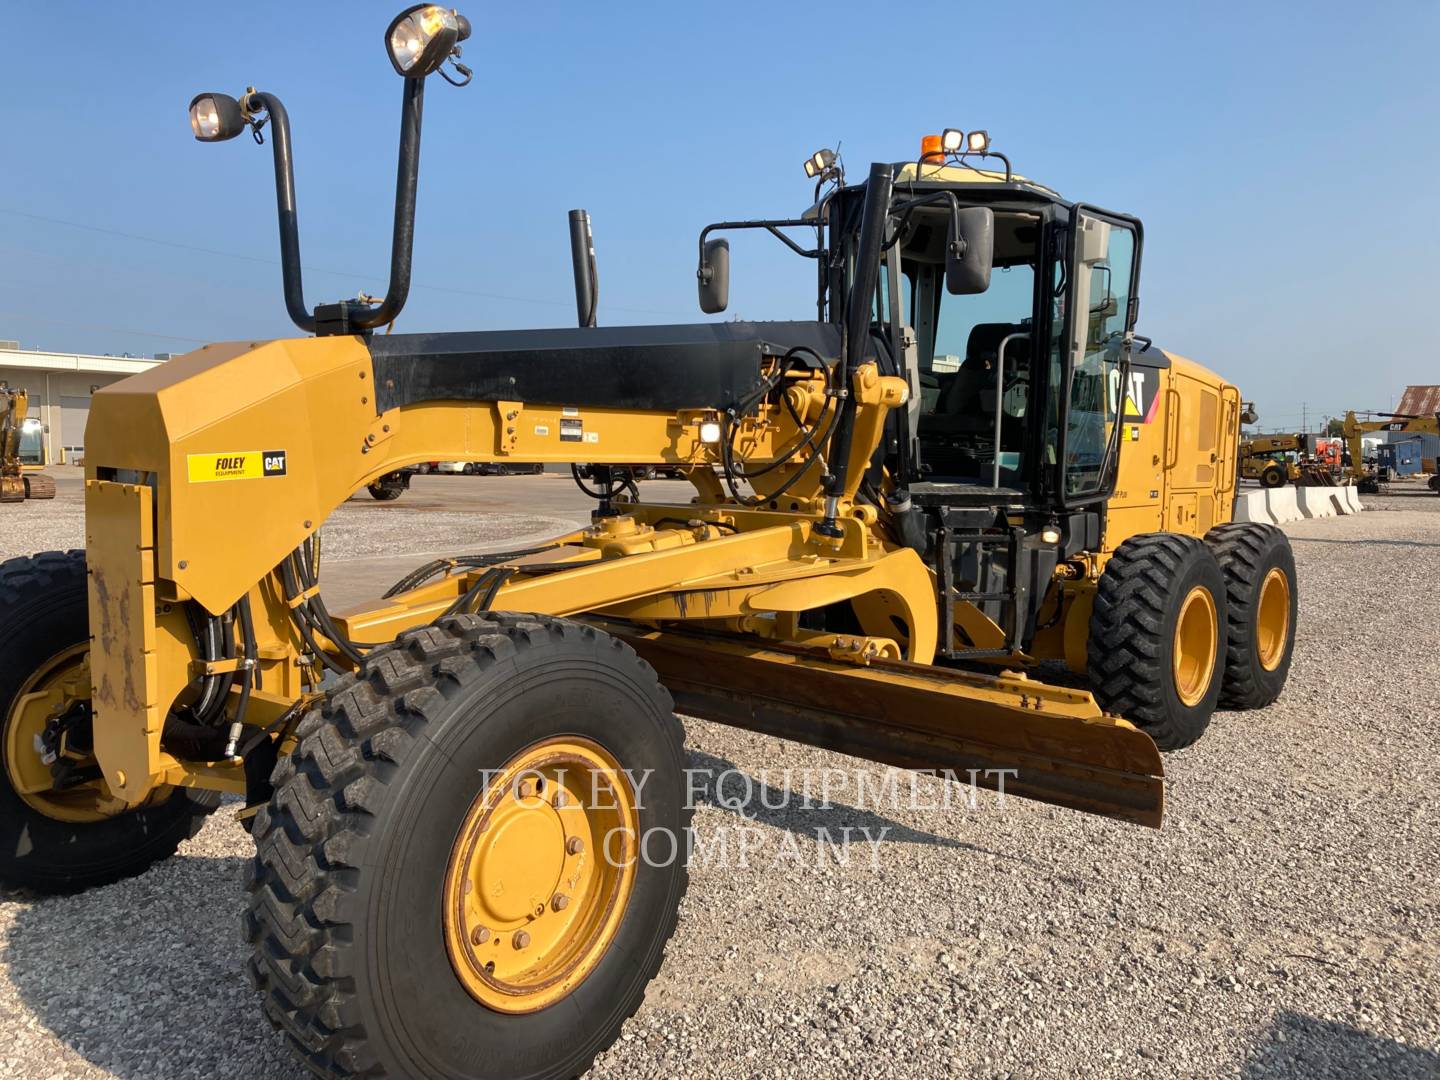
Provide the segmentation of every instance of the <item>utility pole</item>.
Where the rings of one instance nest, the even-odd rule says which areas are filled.
[[[1302,416],[1301,433],[1308,433],[1308,419],[1307,406],[1305,402],[1302,402]]]

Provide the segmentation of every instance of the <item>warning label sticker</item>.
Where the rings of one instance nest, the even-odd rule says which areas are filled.
[[[287,475],[287,459],[285,450],[266,451],[238,451],[204,454],[191,454],[187,456],[187,466],[188,478],[191,483],[202,483],[228,480],[253,479]]]
[[[560,420],[559,441],[580,442],[584,439],[583,422],[579,419],[574,419],[566,417]]]

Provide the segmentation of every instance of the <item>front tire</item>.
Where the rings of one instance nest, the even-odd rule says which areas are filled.
[[[84,551],[55,552],[8,560],[0,566],[0,717],[4,721],[0,746],[0,882],[48,893],[72,892],[132,877],[175,852],[180,842],[194,835],[219,802],[219,793],[171,789],[156,802],[136,810],[118,811],[101,779],[55,791],[37,788],[32,778],[46,775],[34,745],[34,712],[21,703],[45,692],[63,693],[64,686],[89,685],[84,649],[90,639]]]
[[[1263,469],[1260,476],[1261,487],[1269,489],[1283,487],[1287,481],[1287,472],[1284,467],[1276,463],[1272,463]]]
[[[1298,595],[1293,554],[1285,534],[1276,526],[1260,523],[1230,523],[1214,527],[1204,538],[1217,558],[1225,578],[1229,622],[1227,655],[1220,702],[1226,708],[1247,709],[1264,707],[1277,699],[1284,687],[1291,664],[1298,612]]]
[[[1104,709],[1121,715],[1145,731],[1163,751],[1191,746],[1206,731],[1222,688],[1226,644],[1227,604],[1224,579],[1214,555],[1199,538],[1175,532],[1135,535],[1121,544],[1107,563],[1098,584],[1088,639],[1088,669],[1095,696]]]
[[[310,1068],[323,1076],[570,1077],[584,1071],[638,1007],[673,931],[686,881],[689,818],[683,782],[683,737],[668,694],[632,649],[590,626],[541,616],[453,616],[371,652],[359,673],[342,678],[299,727],[296,751],[276,767],[274,797],[255,819],[257,845],[245,930],[254,952],[249,967],[268,1014]],[[513,761],[539,763],[555,745],[578,746],[645,780],[633,801],[639,838],[657,834],[624,887],[601,899],[615,861],[599,858],[599,836],[579,837],[602,809],[562,780],[526,791],[507,769]],[[584,921],[584,912],[613,910],[616,918]],[[568,935],[566,917],[595,935]],[[592,878],[577,878],[588,851]],[[527,968],[526,950],[542,950]]]

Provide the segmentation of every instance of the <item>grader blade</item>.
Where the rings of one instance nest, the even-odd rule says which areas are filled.
[[[606,621],[605,628],[626,641],[655,668],[681,713],[761,732],[903,768],[940,771],[1014,795],[1153,827],[1160,826],[1163,809],[1163,767],[1157,747],[1147,735],[1120,719],[1103,713],[1088,692],[1045,684],[1020,676],[979,674],[887,660],[861,665],[838,661],[780,642],[762,646],[725,634],[650,630]]]

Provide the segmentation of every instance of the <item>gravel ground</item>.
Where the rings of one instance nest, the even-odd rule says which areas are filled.
[[[917,782],[918,807],[835,787],[831,809],[804,809],[797,798],[778,810],[751,803],[748,818],[722,804],[764,783],[769,807],[784,803],[782,770],[854,769],[856,762],[839,756],[697,721],[687,723],[694,768],[715,774],[734,769],[695,817],[699,843],[732,844],[730,866],[697,865],[665,966],[621,1040],[597,1061],[594,1076],[1440,1077],[1440,768],[1434,755],[1440,660],[1432,642],[1440,571],[1440,498],[1371,498],[1364,516],[1290,525],[1300,574],[1301,620],[1292,679],[1276,706],[1252,714],[1222,714],[1199,745],[1168,757],[1168,822],[1158,833],[982,792],[974,810],[931,779]],[[49,1077],[300,1077],[242,977],[243,949],[238,941],[243,870],[251,845],[223,811],[176,857],[137,879],[69,899],[0,895],[0,1021],[11,1036],[0,1050],[0,1076]],[[819,858],[815,829],[852,827],[880,840]],[[749,842],[748,867],[736,866],[737,845]]]
[[[393,502],[378,502],[362,490],[336,510],[321,528],[325,561],[341,561],[402,551],[418,555],[469,550],[476,544],[493,547],[547,537],[574,527],[585,514],[513,513],[488,509],[481,520],[473,513],[437,509],[435,501],[406,495]],[[0,559],[43,551],[85,547],[84,509],[81,494],[82,472],[81,468],[51,467],[61,484],[60,494],[54,502],[17,504],[5,508],[0,524]],[[457,477],[449,479],[460,494],[471,495],[488,481]],[[568,490],[568,485],[546,480]],[[499,483],[516,483],[512,477]],[[417,546],[417,534],[424,537]]]

